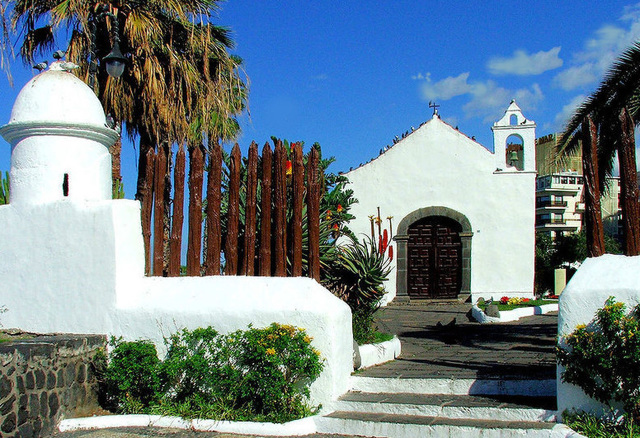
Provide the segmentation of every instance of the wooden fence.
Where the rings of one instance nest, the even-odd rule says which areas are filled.
[[[288,152],[280,141],[273,149],[266,143],[259,158],[257,144],[253,142],[243,163],[239,145],[235,145],[226,161],[220,144],[207,151],[200,147],[191,148],[188,153],[189,167],[188,233],[186,271],[187,276],[213,275],[284,276],[307,276],[320,280],[320,221],[321,175],[319,171],[319,155],[315,147],[311,149],[305,164],[301,145],[293,144]],[[174,157],[169,145],[160,145],[157,152],[152,149],[147,150],[142,201],[142,224],[146,258],[146,274],[157,276],[177,276],[181,274],[182,235],[184,216],[186,153],[181,146]],[[171,170],[173,166],[174,193],[171,198]],[[206,208],[202,197],[206,178]],[[303,249],[303,239],[308,244]]]

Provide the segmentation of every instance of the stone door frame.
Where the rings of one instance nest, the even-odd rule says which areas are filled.
[[[459,234],[462,246],[461,251],[462,264],[461,289],[458,298],[465,299],[470,296],[471,264],[471,243],[473,234],[470,222],[465,215],[457,211],[447,207],[439,206],[431,206],[418,209],[405,216],[398,225],[397,233],[392,240],[396,241],[398,253],[397,255],[396,294],[395,301],[402,302],[411,301],[408,292],[408,242],[409,238],[408,231],[409,227],[417,221],[424,218],[434,216],[441,216],[449,218],[461,224],[462,230]]]

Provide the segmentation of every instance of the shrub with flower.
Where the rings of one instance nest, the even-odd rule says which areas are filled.
[[[221,336],[213,327],[180,331],[166,340],[168,349],[167,358],[162,362],[158,360],[155,346],[147,341],[125,342],[117,341],[102,380],[110,384],[102,387],[108,393],[102,398],[111,401],[111,408],[121,412],[134,413],[145,412],[224,420],[243,420],[285,422],[313,414],[313,409],[308,406],[309,386],[321,373],[323,366],[319,351],[311,346],[312,338],[301,328],[274,323],[264,328],[250,328]]]
[[[556,350],[558,362],[565,368],[561,376],[563,381],[578,386],[589,396],[613,408],[614,402],[620,402],[636,424],[640,421],[640,369],[637,365],[640,361],[640,304],[627,313],[624,303],[616,302],[614,297],[610,297],[605,303],[604,307],[598,310],[594,319],[587,325],[581,324],[570,334],[559,340]]]

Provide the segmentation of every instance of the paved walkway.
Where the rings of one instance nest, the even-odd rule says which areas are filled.
[[[436,303],[421,305],[393,305],[380,309],[377,319],[379,326],[385,331],[397,334],[402,341],[402,354],[398,360],[362,371],[359,375],[373,377],[426,378],[512,379],[555,379],[555,357],[554,350],[557,327],[557,312],[523,318],[516,322],[493,324],[481,324],[469,321],[466,313],[471,309],[469,304]]]
[[[402,342],[402,355],[397,360],[359,372],[358,375],[373,377],[421,378],[469,378],[498,379],[504,378],[519,379],[555,379],[554,345],[557,327],[557,313],[528,317],[516,322],[484,325],[469,321],[466,315],[470,308],[470,304],[446,303],[431,303],[430,304],[392,305],[380,310],[376,320],[382,329],[398,335]],[[159,436],[169,438],[251,438],[245,435],[152,428],[115,428],[97,431],[80,431],[55,434],[55,438],[145,438]],[[351,435],[312,434],[304,438],[356,438]]]

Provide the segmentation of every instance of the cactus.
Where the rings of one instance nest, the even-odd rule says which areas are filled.
[[[1,171],[0,174],[0,205],[8,204],[9,202],[9,173],[5,171],[5,177],[3,177]]]
[[[125,195],[124,188],[124,184],[120,181],[115,180],[113,186],[113,190],[112,199],[124,199]]]

